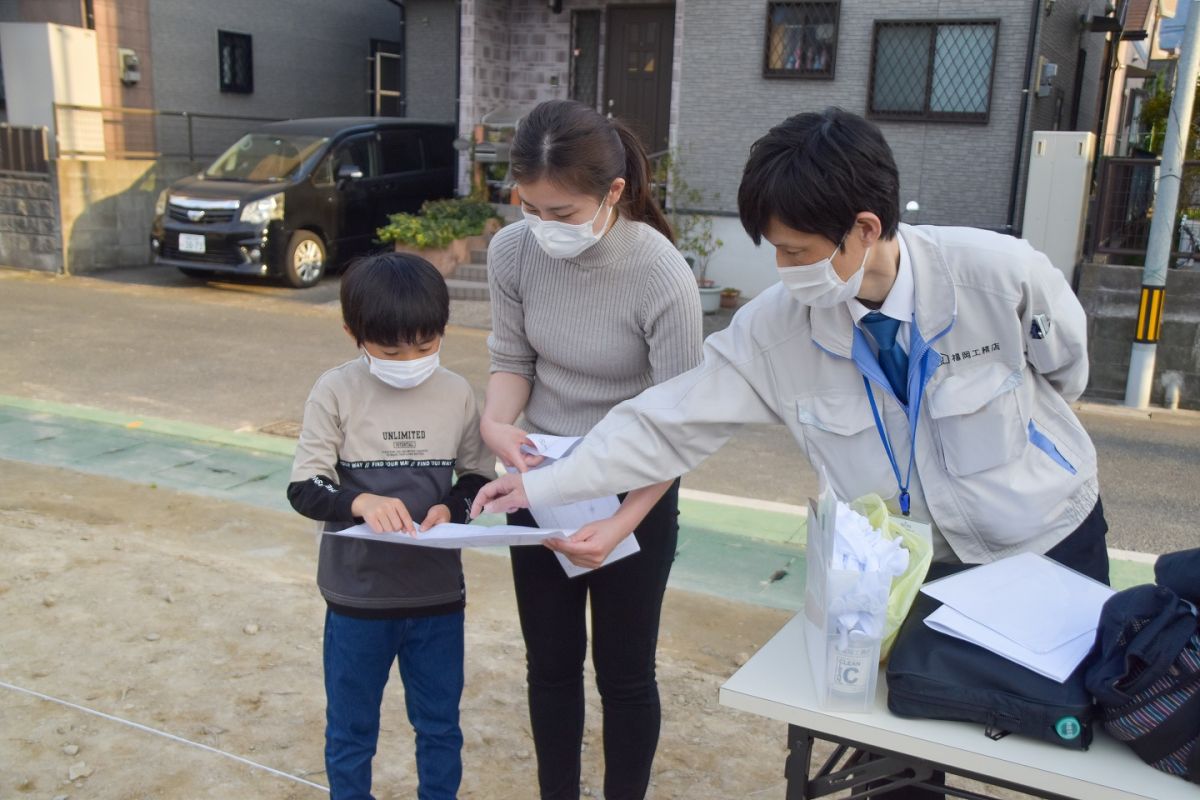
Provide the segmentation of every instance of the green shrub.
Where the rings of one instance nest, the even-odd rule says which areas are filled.
[[[492,206],[487,203],[468,199],[450,199],[424,202],[419,214],[394,214],[389,216],[389,224],[377,230],[378,240],[383,243],[396,243],[422,249],[434,249],[448,247],[454,240],[482,234],[489,219],[498,218]]]

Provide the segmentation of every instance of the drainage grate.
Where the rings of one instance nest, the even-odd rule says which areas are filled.
[[[276,421],[260,427],[259,431],[266,434],[288,438],[298,439],[301,431],[301,423],[297,421],[287,420]]]

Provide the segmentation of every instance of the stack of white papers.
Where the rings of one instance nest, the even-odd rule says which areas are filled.
[[[574,532],[560,529],[545,529],[506,525],[488,526],[450,523],[443,523],[415,535],[402,532],[375,533],[366,523],[339,531],[326,531],[327,534],[374,540],[397,544],[451,549],[469,547],[494,546],[511,546],[540,544],[550,537],[566,538]]]
[[[567,532],[568,537],[586,524],[611,517],[619,510],[620,502],[615,495],[560,506],[531,506],[529,511],[542,529],[559,529]],[[565,437],[542,434],[529,434],[528,438],[535,446],[522,445],[525,452],[543,456],[545,460],[534,469],[544,467],[569,454],[570,450],[580,441],[581,437]],[[611,552],[601,566],[605,566],[640,551],[640,547],[634,534],[630,532]],[[568,577],[576,577],[592,570],[575,565],[564,555],[556,550],[555,554]]]
[[[569,538],[587,523],[608,518],[616,513],[620,505],[615,495],[564,506],[530,508],[531,513],[541,528],[505,525],[489,526],[449,523],[437,525],[415,535],[402,532],[376,533],[367,525],[363,524],[339,531],[326,533],[405,545],[444,548],[537,545],[551,538]],[[523,446],[524,451],[544,456],[542,467],[566,455],[581,438],[532,434],[528,437],[535,447]],[[602,567],[640,551],[636,537],[631,532],[610,552]],[[556,551],[555,555],[568,577],[576,577],[592,570],[571,563],[563,554]]]
[[[1103,603],[1114,593],[1111,588],[1040,555],[1025,553],[964,571],[926,585],[920,590],[944,604],[924,621],[935,630],[978,645],[1046,677],[1063,683],[1091,651]]]

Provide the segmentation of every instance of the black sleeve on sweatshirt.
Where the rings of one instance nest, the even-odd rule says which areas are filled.
[[[449,508],[451,516],[451,522],[462,524],[469,523],[469,512],[475,497],[479,491],[491,479],[477,474],[469,473],[459,477],[455,484],[441,502]]]
[[[287,492],[288,498],[295,510],[304,516],[317,520],[331,522],[351,522],[356,520],[351,511],[351,505],[360,492],[341,489],[335,481],[323,475],[315,475],[308,479],[290,483]]]

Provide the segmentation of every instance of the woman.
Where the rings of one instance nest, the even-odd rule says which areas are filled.
[[[489,247],[488,266],[492,302],[491,371],[480,429],[485,442],[505,464],[524,472],[541,460],[520,451],[528,432],[581,437],[615,405],[696,365],[701,355],[701,312],[693,275],[671,241],[671,229],[652,196],[648,161],[639,140],[624,126],[575,101],[552,101],[539,105],[521,123],[512,146],[511,163],[526,219],[502,230]],[[618,800],[645,796],[660,726],[660,707],[655,675],[655,654],[661,604],[677,540],[678,481],[669,481],[628,492],[614,517],[582,527],[571,539],[552,545],[579,566],[596,567],[628,533],[635,531],[641,552],[570,580],[549,548],[512,549],[512,568],[527,659],[530,715],[542,798],[578,798],[584,714],[583,661],[587,645],[585,610],[591,600],[593,663],[604,712],[605,798]],[[537,525],[527,510],[509,516],[511,524]]]

